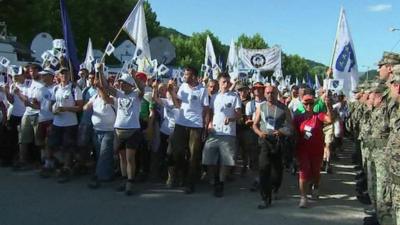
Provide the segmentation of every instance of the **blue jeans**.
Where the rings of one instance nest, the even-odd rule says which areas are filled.
[[[95,130],[95,146],[97,159],[96,170],[95,174],[96,174],[97,179],[102,180],[109,180],[113,178],[114,170],[113,144],[114,140],[114,131],[103,131]]]

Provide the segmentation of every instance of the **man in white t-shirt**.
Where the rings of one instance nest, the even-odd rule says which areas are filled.
[[[253,94],[253,99],[252,99],[246,103],[245,114],[246,120],[245,122],[246,126],[250,127],[251,131],[247,135],[247,145],[248,143],[247,149],[249,157],[249,166],[251,174],[250,176],[254,177],[254,182],[253,180],[252,185],[250,188],[251,191],[257,191],[259,185],[258,168],[258,159],[259,151],[258,140],[257,136],[252,128],[253,122],[255,116],[256,108],[261,104],[266,101],[264,93],[265,86],[260,82],[254,82],[252,86],[251,90]]]
[[[182,176],[187,170],[186,177],[184,177],[185,187],[185,193],[190,194],[194,192],[194,188],[195,180],[199,170],[201,155],[201,149],[202,131],[207,125],[209,120],[208,116],[209,104],[209,100],[207,90],[204,86],[199,83],[196,69],[189,67],[184,70],[184,78],[186,82],[181,85],[177,94],[171,92],[175,108],[179,108],[179,114],[177,118],[173,134],[171,136],[171,143],[172,153],[175,165],[175,174],[179,174]],[[184,167],[188,164],[189,168]]]
[[[229,90],[231,84],[229,75],[226,73],[221,73],[218,78],[220,90],[217,94],[212,97],[210,105],[211,111],[211,120],[208,126],[208,136],[204,146],[202,163],[208,166],[208,171],[210,175],[215,177],[214,188],[214,195],[217,197],[222,197],[223,195],[224,182],[230,167],[233,167],[235,163],[234,158],[236,150],[236,120],[240,119],[241,113],[241,104],[239,96],[234,92]],[[220,165],[219,174],[217,174],[217,166]]]
[[[23,116],[21,121],[19,141],[19,145],[20,149],[19,154],[19,164],[17,169],[23,169],[27,163],[27,159],[29,148],[29,144],[33,143],[38,144],[37,136],[38,126],[38,120],[40,109],[40,103],[38,100],[40,97],[40,89],[44,86],[40,81],[40,76],[39,71],[41,71],[41,67],[36,64],[31,64],[27,66],[28,71],[27,72],[32,79],[26,88],[25,92],[21,96],[21,100],[23,101],[26,108]]]
[[[69,181],[71,174],[72,159],[73,153],[76,147],[78,120],[78,112],[82,111],[83,103],[81,89],[71,82],[70,78],[72,74],[70,72],[67,68],[62,68],[57,71],[61,82],[54,89],[54,94],[52,97],[52,108],[54,115],[53,122],[49,136],[48,142],[48,146],[51,152],[60,147],[64,154],[63,161],[64,159],[63,166],[58,181],[60,183],[64,183]]]

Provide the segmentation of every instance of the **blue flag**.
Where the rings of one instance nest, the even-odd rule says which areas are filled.
[[[72,32],[69,18],[64,0],[60,0],[61,18],[62,19],[63,33],[64,38],[66,47],[66,55],[67,59],[71,64],[72,68],[70,68],[75,77],[77,76],[79,69],[79,61],[77,56],[77,52]]]

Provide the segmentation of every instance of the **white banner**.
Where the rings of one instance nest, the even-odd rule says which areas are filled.
[[[268,49],[245,49],[241,48],[239,51],[239,68],[256,69],[260,71],[281,71],[281,49],[276,46]]]

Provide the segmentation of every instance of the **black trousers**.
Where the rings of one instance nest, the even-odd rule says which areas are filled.
[[[10,163],[16,159],[19,151],[19,147],[18,142],[19,144],[18,135],[18,127],[21,123],[21,121],[22,117],[19,117],[11,115],[8,121],[7,120],[7,125],[6,129],[4,133],[4,137],[3,141],[5,146],[1,150],[1,157],[5,162]]]
[[[281,185],[283,177],[283,159],[282,152],[279,141],[275,140],[271,140],[273,141],[263,139],[259,139],[260,150],[259,159],[259,168],[260,188],[260,192],[261,196],[264,201],[270,201],[271,199],[272,191],[277,192]]]

